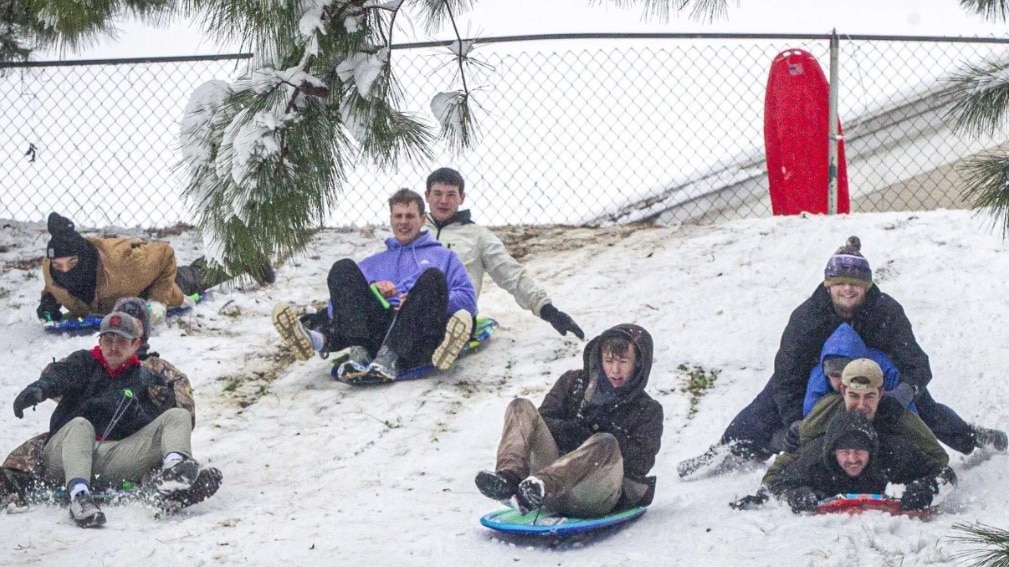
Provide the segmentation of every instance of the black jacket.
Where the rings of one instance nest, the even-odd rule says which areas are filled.
[[[625,478],[654,487],[654,478],[646,476],[653,466],[660,447],[663,428],[663,410],[661,405],[644,392],[649,377],[653,354],[653,346],[651,336],[642,327],[626,324],[613,327],[588,343],[583,354],[583,368],[566,372],[555,384],[542,403],[539,410],[561,452],[566,453],[580,446],[594,433],[603,432],[610,433],[617,439],[624,465]],[[636,346],[639,365],[636,375],[617,391],[618,397],[606,406],[594,411],[589,402],[597,388],[599,380],[606,380],[601,368],[600,349],[601,339],[612,334],[618,334],[630,340]],[[653,493],[650,489],[642,502],[650,501]]]
[[[802,409],[808,378],[813,367],[817,365],[824,342],[844,320],[835,311],[826,286],[819,285],[812,295],[793,311],[782,335],[779,349],[775,357],[773,374],[774,398],[782,423],[787,425],[802,418]],[[881,292],[875,284],[867,292],[865,301],[856,311],[849,323],[869,348],[879,349],[892,359],[900,371],[902,380],[923,391],[932,378],[928,357],[918,344],[914,336],[911,325],[901,305],[890,296]]]
[[[50,364],[34,384],[40,387],[47,398],[60,397],[59,402],[50,419],[49,438],[75,417],[84,417],[94,426],[97,437],[112,440],[124,439],[137,432],[156,418],[162,411],[149,395],[149,389],[153,386],[167,386],[163,378],[137,363],[113,377],[98,361],[96,349],[76,351],[63,360]],[[116,419],[117,410],[121,417]]]
[[[931,479],[945,474],[952,475],[952,470],[926,457],[909,438],[878,431],[855,411],[847,411],[835,416],[828,426],[827,433],[801,448],[796,460],[786,467],[778,479],[767,486],[773,494],[787,497],[791,490],[810,488],[821,499],[839,494],[856,493],[883,493],[888,483],[906,484],[922,478]],[[859,476],[853,478],[841,469],[834,454],[836,442],[844,434],[857,427],[856,422],[865,425],[859,431],[871,439],[870,459],[868,464]]]

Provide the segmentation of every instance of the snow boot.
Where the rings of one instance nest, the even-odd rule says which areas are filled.
[[[475,479],[475,483],[482,495],[495,500],[504,501],[508,500],[516,494],[520,480],[513,474],[507,471],[501,472],[497,472],[484,470],[479,472]]]
[[[90,492],[84,489],[71,500],[69,507],[69,514],[71,518],[78,526],[83,528],[98,527],[102,526],[106,521],[106,517],[95,502]]]
[[[1005,452],[1009,446],[1009,440],[1006,433],[1000,430],[990,429],[975,425],[971,425],[971,429],[973,430],[975,439],[975,447],[984,449],[990,447],[999,452]]]
[[[473,324],[472,316],[467,311],[460,309],[453,314],[447,321],[445,334],[442,343],[437,347],[432,356],[432,364],[440,370],[447,370],[454,362],[470,338]]]
[[[545,501],[546,493],[544,483],[536,477],[530,476],[519,483],[516,498],[520,511],[524,514],[541,509]]]
[[[174,511],[203,501],[215,494],[220,487],[223,479],[223,475],[220,470],[214,467],[207,467],[199,470],[197,477],[189,488],[175,491],[164,497],[164,504],[167,509]]]

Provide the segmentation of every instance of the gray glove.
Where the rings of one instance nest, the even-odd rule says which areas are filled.
[[[915,387],[905,382],[901,382],[895,389],[885,392],[885,396],[891,397],[901,403],[904,407],[908,407],[913,402],[917,392]]]

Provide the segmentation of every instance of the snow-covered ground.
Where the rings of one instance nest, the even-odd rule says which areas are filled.
[[[478,517],[499,507],[479,494],[472,482],[477,470],[492,466],[504,408],[511,398],[525,395],[538,404],[560,372],[578,365],[583,341],[560,336],[546,323],[519,309],[509,296],[489,283],[481,300],[482,312],[502,322],[485,350],[460,361],[452,371],[427,380],[358,390],[332,381],[323,359],[294,364],[280,345],[268,317],[275,301],[303,304],[325,297],[325,271],[340,256],[359,258],[379,249],[384,231],[320,232],[309,252],[280,266],[274,287],[221,290],[152,338],[153,348],[188,373],[196,391],[198,419],[193,442],[197,457],[223,470],[226,482],[214,498],[161,521],[140,505],[107,507],[108,524],[99,530],[80,530],[57,506],[40,506],[23,513],[0,513],[0,565],[375,565],[568,565],[581,567],[625,565],[951,565],[964,545],[950,540],[953,524],[978,521],[1009,528],[1006,456],[980,461],[953,454],[951,462],[960,477],[960,490],[931,522],[869,513],[857,517],[796,515],[777,503],[758,511],[733,511],[726,503],[757,488],[762,470],[684,483],[675,476],[676,462],[703,451],[767,381],[782,328],[791,310],[820,284],[826,259],[851,234],[860,236],[880,287],[902,302],[934,367],[933,395],[969,420],[1005,429],[1009,414],[1003,364],[1009,359],[1009,333],[1001,314],[1009,265],[1009,249],[988,221],[961,211],[882,213],[835,217],[744,220],[704,227],[645,228],[624,234],[577,229],[553,234],[551,242],[533,242],[525,262],[554,298],[592,336],[621,321],[640,323],[655,336],[656,350],[649,391],[666,409],[664,444],[653,472],[659,476],[657,499],[642,520],[600,539],[556,547],[501,537],[478,525]],[[95,344],[95,337],[48,336],[33,315],[42,285],[37,261],[48,238],[43,226],[7,222],[0,234],[0,298],[8,315],[0,320],[0,402],[0,454],[48,426],[50,401],[18,420],[9,409],[14,396],[52,359]],[[683,366],[718,372],[717,381],[691,418]],[[170,237],[184,262],[199,255],[197,236]]]

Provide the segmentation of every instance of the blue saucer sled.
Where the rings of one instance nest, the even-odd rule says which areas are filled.
[[[483,516],[479,521],[483,526],[500,532],[519,535],[560,537],[590,532],[623,524],[639,518],[646,512],[647,507],[636,507],[601,517],[587,519],[552,515],[537,510],[524,514],[512,508],[503,509]]]
[[[82,317],[71,317],[68,315],[59,321],[48,321],[43,323],[44,330],[51,333],[86,333],[96,331],[99,327],[105,315],[95,314],[90,314]],[[167,310],[167,318],[171,319],[190,311],[191,307],[180,306],[175,307],[169,307]],[[194,301],[198,303],[203,299],[203,295],[193,294]]]

